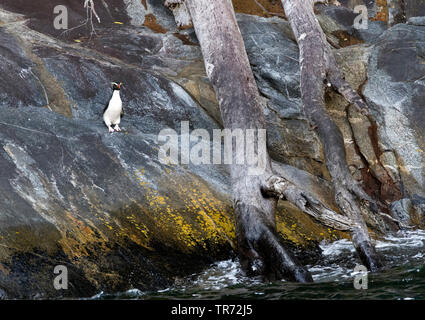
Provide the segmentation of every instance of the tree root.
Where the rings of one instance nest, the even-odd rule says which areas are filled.
[[[327,79],[329,82],[335,89],[338,92],[350,103],[354,105],[354,106],[361,114],[366,116],[370,115],[370,110],[365,102],[357,92],[353,89],[351,87],[345,79],[338,67],[335,59],[332,53],[328,47],[328,61],[327,72],[328,70]]]
[[[351,175],[346,160],[346,154],[343,137],[341,132],[327,112],[324,100],[325,87],[326,80],[349,102],[353,104],[362,114],[369,114],[369,108],[357,92],[351,88],[344,78],[337,64],[330,47],[314,13],[312,3],[307,1],[298,1],[282,0],[285,11],[295,35],[300,51],[301,86],[301,94],[305,113],[310,122],[315,128],[322,143],[327,167],[333,182],[336,203],[340,210],[352,223],[352,240],[362,262],[371,270],[376,271],[382,266],[370,237],[358,201],[364,200],[368,201],[373,211],[377,211],[376,204],[365,192]]]
[[[280,237],[274,227],[264,217],[264,213],[257,207],[240,202],[235,204],[235,210],[238,215],[237,220],[237,229],[239,253],[242,268],[248,276],[262,276],[268,280],[274,280],[283,278],[290,281],[304,282],[313,282],[312,276],[306,268],[300,264],[294,256],[288,251],[285,248]]]
[[[351,231],[353,224],[350,219],[336,213],[325,205],[323,203],[307,192],[300,189],[291,182],[282,177],[276,176],[272,176],[267,179],[265,186],[262,189],[263,194],[267,196],[271,196],[287,200],[304,212],[308,214],[322,224],[337,230],[346,231]]]

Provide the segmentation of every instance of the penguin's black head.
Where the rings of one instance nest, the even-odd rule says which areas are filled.
[[[113,88],[113,90],[120,90],[120,89],[122,85],[122,83],[120,82],[112,82]]]

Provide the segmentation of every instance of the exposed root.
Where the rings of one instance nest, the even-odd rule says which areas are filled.
[[[313,10],[312,4],[305,1],[298,1],[282,0],[286,14],[296,37],[300,52],[301,88],[302,99],[306,116],[313,125],[317,127],[317,133],[322,143],[327,167],[333,182],[336,203],[340,210],[352,223],[351,231],[353,243],[362,261],[370,270],[375,271],[381,267],[381,263],[368,232],[367,227],[362,215],[359,200],[365,200],[370,203],[372,211],[377,211],[376,204],[366,193],[352,176],[348,168],[343,137],[341,132],[326,110],[324,98],[326,80],[343,96],[363,114],[369,114],[369,109],[367,105],[357,92],[351,88],[344,78],[337,64],[325,35],[318,22]]]
[[[335,185],[335,198],[338,206],[354,223],[351,231],[354,245],[357,252],[363,264],[371,271],[378,271],[382,266],[381,261],[372,243],[372,241],[368,232],[366,224],[362,216],[361,210],[356,198],[357,196],[350,190],[343,185],[339,184]]]
[[[343,231],[351,231],[353,223],[348,218],[338,214],[329,208],[313,196],[307,192],[298,188],[294,184],[282,177],[276,176],[272,176],[266,180],[266,184],[262,190],[265,195],[287,200],[304,212],[308,214],[321,223],[331,228]]]
[[[259,243],[260,252],[270,253],[266,258],[267,263],[272,269],[265,274],[274,275],[276,279],[283,278],[303,283],[313,282],[310,272],[298,262],[296,258],[291,256],[286,250],[282,244],[279,237],[276,232],[269,228],[266,229],[261,235]]]
[[[313,282],[312,276],[306,268],[300,264],[297,260],[290,252],[285,249],[280,237],[273,226],[271,226],[264,217],[264,213],[256,207],[242,202],[238,202],[235,207],[238,218],[237,229],[239,253],[242,268],[248,276],[262,276],[268,280],[272,280],[284,278],[290,281],[304,282]],[[250,223],[240,223],[242,220]]]
[[[387,219],[395,223],[401,229],[414,229],[415,227],[407,225],[396,219],[390,216],[390,215],[383,212],[379,212],[378,214]]]
[[[266,128],[266,122],[261,101],[236,18],[231,1],[227,0],[166,0],[175,15],[175,20],[181,23],[187,14],[180,10],[184,7],[193,23],[194,29],[202,50],[204,61],[209,79],[213,86],[219,101],[221,116],[226,128],[249,128],[262,130]],[[284,244],[276,229],[275,209],[277,200],[264,197],[261,192],[264,176],[250,175],[250,165],[233,163],[230,167],[230,171],[236,227],[236,233],[240,259],[243,269],[250,275],[260,274],[270,278],[282,278],[303,282],[312,282],[312,275],[285,248]],[[272,175],[270,167],[270,159],[266,151],[266,170]],[[254,145],[258,145],[258,140]]]
[[[328,73],[327,77],[329,81],[336,90],[338,92],[350,103],[354,105],[354,106],[361,114],[366,116],[370,114],[370,109],[360,95],[353,89],[351,87],[345,79],[340,70],[332,53],[328,47],[328,62],[327,69]]]

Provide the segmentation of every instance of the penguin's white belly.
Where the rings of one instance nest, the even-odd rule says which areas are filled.
[[[106,110],[103,117],[105,122],[109,122],[112,124],[118,124],[120,121],[122,109],[122,102],[120,98],[118,97],[113,97],[110,101]]]

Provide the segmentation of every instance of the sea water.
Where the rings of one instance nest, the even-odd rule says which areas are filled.
[[[101,292],[92,299],[402,299],[406,300],[419,299],[425,299],[425,269],[424,262],[425,230],[401,231],[376,242],[376,249],[383,259],[386,268],[380,272],[367,274],[367,289],[354,289],[354,267],[360,263],[351,241],[345,239],[328,243],[323,241],[320,245],[322,252],[322,257],[317,264],[307,266],[313,277],[314,283],[304,284],[282,281],[277,281],[264,283],[258,278],[251,278],[244,276],[238,260],[226,260],[215,263],[201,273],[191,275],[183,279],[179,279],[172,287],[156,291],[142,291],[135,289],[120,293],[108,294]]]

